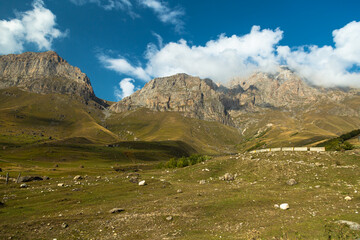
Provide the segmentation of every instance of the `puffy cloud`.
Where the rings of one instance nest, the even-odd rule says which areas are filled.
[[[169,8],[165,2],[162,2],[158,0],[140,0],[140,3],[144,6],[153,10],[161,22],[171,24],[175,26],[175,30],[179,32],[183,31],[184,23],[181,18],[185,13],[183,9],[177,8],[178,9],[173,9]]]
[[[325,46],[319,47],[314,45],[297,48],[293,50],[286,46],[280,46],[277,48],[278,56],[281,59],[288,65],[312,83],[319,86],[332,87],[338,86],[345,87],[360,87],[360,73],[356,71],[351,70],[357,67],[360,67],[360,22],[353,21],[340,29],[333,31],[333,36],[335,47],[329,46]]]
[[[210,78],[219,82],[224,82],[235,76],[244,76],[256,70],[273,71],[277,64],[277,60],[274,54],[274,45],[278,43],[282,38],[283,31],[277,29],[274,31],[266,29],[262,30],[258,26],[254,26],[249,34],[242,36],[235,35],[228,37],[221,35],[215,40],[208,41],[204,46],[191,46],[183,39],[175,43],[174,42],[167,44],[161,49],[146,55],[148,59],[146,70],[151,76],[166,76],[182,72],[206,78]]]
[[[277,65],[277,59],[274,53],[274,45],[278,43],[282,38],[283,33],[279,28],[273,31],[268,29],[261,30],[259,26],[254,26],[249,34],[242,36],[238,36],[234,35],[230,37],[221,34],[218,39],[207,42],[205,46],[191,46],[183,39],[177,42],[170,42],[162,47],[158,47],[154,44],[149,44],[145,55],[148,61],[145,68],[131,66],[127,60],[123,58],[114,59],[106,57],[100,58],[107,68],[139,79],[147,81],[152,77],[160,77],[172,75],[178,73],[186,73],[204,78],[210,78],[218,82],[226,82],[231,78],[237,76],[245,76],[256,70],[273,71]]]
[[[101,55],[100,54],[99,59],[105,67],[111,70],[113,70],[121,74],[125,74],[136,78],[141,80],[146,81],[150,80],[150,77],[143,68],[139,67],[135,67],[130,64],[127,60],[123,58],[119,58],[115,59],[105,55]]]
[[[9,20],[0,20],[0,54],[18,53],[24,50],[24,44],[32,43],[36,45],[39,50],[47,50],[51,49],[53,39],[67,35],[56,28],[56,17],[50,10],[45,8],[42,0],[35,0],[32,5],[33,6],[33,10],[18,14],[17,18]]]
[[[114,91],[114,94],[117,100],[119,101],[125,97],[130,96],[133,92],[134,94],[135,89],[135,85],[133,84],[134,80],[135,79],[129,78],[123,78],[119,83],[119,85],[120,89],[116,87]]]
[[[162,46],[162,41],[159,41],[159,47],[152,43],[148,44],[145,54],[146,62],[144,67],[139,66],[134,67],[124,58],[111,58],[113,69],[119,73],[127,75],[146,81],[153,77],[160,77],[172,75],[178,73],[186,73],[204,78],[210,78],[219,83],[226,83],[234,77],[246,77],[256,71],[272,73],[277,71],[279,65],[287,65],[314,85],[329,87],[339,86],[346,87],[360,87],[360,22],[354,21],[339,29],[333,31],[334,46],[303,46],[291,48],[287,46],[278,45],[283,36],[283,32],[279,29],[272,30],[268,29],[261,30],[259,26],[253,26],[249,34],[241,36],[230,36],[220,35],[217,39],[208,41],[204,46],[191,45],[183,39],[176,42],[171,42]],[[114,67],[118,61],[127,67]]]

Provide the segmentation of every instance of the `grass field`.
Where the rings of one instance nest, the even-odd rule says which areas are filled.
[[[0,182],[0,192],[4,206],[0,208],[0,233],[1,239],[76,239],[356,239],[360,233],[335,223],[338,220],[360,222],[360,184],[359,180],[360,152],[356,150],[346,152],[306,153],[287,153],[241,154],[215,157],[205,162],[183,168],[171,169],[157,169],[153,160],[137,162],[139,167],[135,169],[125,167],[134,165],[131,159],[115,160],[107,156],[130,146],[111,147],[108,153],[101,148],[102,157],[97,156],[99,149],[90,149],[80,152],[91,152],[96,158],[77,159],[51,162],[38,160],[29,161],[16,156],[11,162],[0,160],[3,172],[10,172],[10,177],[16,177],[19,172],[25,175],[50,175],[50,180],[30,182],[28,188],[19,188],[20,184]],[[143,186],[130,182],[128,177],[139,173],[139,180],[146,180],[147,185]],[[235,180],[227,182],[218,179],[226,173],[236,174]],[[282,210],[273,206],[287,202],[291,209]],[[116,207],[124,208],[123,213],[111,214],[109,210]],[[290,178],[296,179],[298,185],[290,186],[285,183]],[[80,173],[85,179],[75,181],[72,179]],[[116,171],[111,167],[116,165],[124,167],[120,171]],[[1,152],[3,158],[11,150],[6,150]],[[345,196],[350,196],[353,200],[345,201]],[[64,183],[65,187],[59,187],[58,183]],[[205,180],[205,184],[199,184],[200,180]],[[59,166],[52,171],[56,162]],[[77,156],[72,151],[70,156]],[[65,222],[66,228],[62,227]]]

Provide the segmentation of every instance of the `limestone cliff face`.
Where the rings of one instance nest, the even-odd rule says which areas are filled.
[[[252,106],[266,107],[287,108],[287,109],[304,105],[314,102],[322,93],[320,88],[313,87],[308,84],[296,74],[286,67],[282,66],[277,73],[273,74],[263,73],[262,72],[256,73],[245,79],[236,78],[232,81],[230,89],[242,88],[242,92],[238,93],[234,92],[232,96],[239,100],[240,105],[250,104]]]
[[[248,113],[261,113],[273,109],[291,112],[304,112],[316,110],[320,104],[322,109],[328,103],[332,102],[339,107],[326,110],[338,116],[359,116],[360,112],[341,103],[346,98],[359,95],[359,89],[353,89],[350,91],[346,91],[339,89],[326,89],[312,86],[295,73],[283,65],[275,74],[261,73],[256,73],[249,77],[244,79],[240,78],[235,78],[228,87],[219,86],[208,79],[202,79],[184,74],[179,74],[167,77],[154,79],[145,85],[142,89],[114,104],[109,109],[115,112],[122,112],[142,107],[157,111],[174,111],[179,112],[188,117],[197,118],[205,120],[216,121],[230,125],[239,127],[244,123],[239,124],[239,116]]]
[[[125,98],[121,101],[112,105],[110,109],[116,112],[122,112],[142,107],[157,111],[172,111],[181,112],[184,116],[206,120],[219,122],[231,125],[231,121],[221,100],[222,96],[222,92],[218,88],[212,81],[207,79],[203,80],[197,77],[193,77],[185,74],[178,74],[173,76],[161,78],[156,78],[146,84],[143,88],[132,95]]]
[[[56,93],[73,95],[77,95],[87,100],[91,99],[96,100],[100,100],[96,98],[89,79],[79,68],[72,66],[63,59],[56,53],[52,51],[38,53],[28,52],[21,54],[13,54],[0,56],[0,89],[15,86],[24,90],[37,93]]]

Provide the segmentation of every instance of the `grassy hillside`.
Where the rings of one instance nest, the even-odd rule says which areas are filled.
[[[184,117],[180,114],[175,112],[156,112],[145,109],[138,109],[140,110],[131,111],[124,113],[117,114],[113,113],[106,121],[107,128],[123,139],[130,140],[158,141],[171,140],[175,141],[180,140],[194,147],[199,152],[214,154],[221,152],[235,152],[235,145],[239,144],[242,139],[238,130],[232,127],[226,126],[217,122],[210,122],[197,119],[193,119]]]
[[[70,97],[66,95],[48,94],[43,95],[21,91],[16,88],[4,89],[0,91],[0,142],[7,143],[5,142],[19,141],[23,143],[28,142],[30,143],[51,138],[58,139],[73,137],[85,137],[92,141],[105,143],[117,141],[119,138],[114,134],[99,124],[103,114],[97,103],[91,101],[86,103],[82,102],[80,98]]]
[[[256,145],[266,147],[297,146],[314,146],[326,140],[337,137],[360,127],[360,119],[356,114],[360,101],[360,97],[356,96],[352,99],[347,99],[340,104],[332,102],[328,103],[320,103],[315,106],[309,106],[309,111],[303,111],[298,109],[293,112],[278,110],[280,109],[269,109],[264,111],[258,112],[242,113],[235,117],[241,126],[245,141],[241,145],[241,149],[248,149]],[[354,115],[349,117],[347,114]]]

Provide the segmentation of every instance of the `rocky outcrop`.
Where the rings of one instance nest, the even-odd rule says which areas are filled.
[[[161,78],[156,78],[146,84],[143,88],[132,95],[125,98],[121,101],[112,105],[110,109],[116,112],[122,112],[139,108],[147,108],[156,111],[172,111],[179,112],[188,117],[212,121],[217,121],[225,124],[232,125],[231,121],[221,100],[223,96],[223,92],[219,91],[219,87],[210,80],[206,79],[201,79],[197,77],[193,77],[186,74],[178,74],[173,76]]]
[[[273,109],[291,112],[303,112],[316,110],[319,104],[323,105],[331,102],[336,104],[330,109],[326,109],[329,113],[340,116],[359,116],[359,111],[352,108],[348,108],[343,104],[339,104],[346,98],[353,96],[359,95],[359,89],[354,89],[345,91],[342,89],[328,89],[312,86],[294,72],[285,66],[280,66],[277,73],[272,74],[259,72],[254,74],[247,78],[234,78],[228,87],[219,86],[208,79],[202,79],[184,74],[178,74],[173,76],[154,79],[145,85],[142,89],[114,104],[109,108],[115,112],[122,112],[139,108],[147,108],[156,111],[174,111],[179,112],[188,117],[197,118],[205,120],[215,121],[239,127],[244,129],[244,124],[239,116],[249,112],[258,113]]]
[[[17,87],[24,90],[36,93],[55,93],[81,96],[86,101],[91,99],[101,103],[101,100],[95,97],[95,95],[89,79],[79,68],[72,66],[55,52],[51,51],[38,53],[32,52],[28,52],[21,54],[13,54],[0,56],[0,89],[16,86]]]

